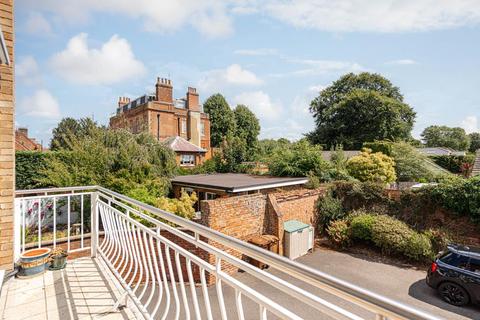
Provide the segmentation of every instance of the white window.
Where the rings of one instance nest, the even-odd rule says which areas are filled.
[[[205,195],[205,200],[213,200],[217,198],[217,194],[208,192],[206,192]]]
[[[182,119],[181,122],[181,133],[186,133],[187,131],[187,124],[186,120]]]
[[[188,166],[191,165],[195,165],[195,156],[190,154],[182,154],[180,160],[180,165]]]
[[[201,122],[201,136],[205,136],[205,123],[203,122]]]

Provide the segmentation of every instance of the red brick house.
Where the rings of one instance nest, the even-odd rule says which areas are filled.
[[[199,95],[195,88],[189,87],[184,98],[173,99],[173,88],[171,80],[157,77],[156,90],[154,95],[145,95],[133,100],[127,97],[120,97],[116,114],[110,118],[110,128],[123,128],[135,133],[147,131],[159,141],[163,141],[175,147],[171,148],[177,153],[177,161],[179,165],[194,166],[202,163],[211,156],[210,137],[210,122],[208,114],[203,112],[203,108],[199,101]]]
[[[42,145],[37,142],[34,138],[30,138],[28,135],[28,129],[26,128],[18,128],[15,132],[15,150],[18,151],[41,151],[43,150]]]

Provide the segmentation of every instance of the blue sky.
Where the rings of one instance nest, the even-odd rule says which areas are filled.
[[[413,135],[418,137],[424,127],[434,124],[464,127],[469,132],[478,131],[480,126],[480,2],[475,0],[301,0],[291,1],[269,0],[183,0],[171,1],[137,0],[63,0],[61,5],[56,0],[16,0],[16,78],[17,126],[28,126],[31,135],[47,145],[54,127],[62,117],[80,117],[93,116],[99,123],[107,124],[109,116],[115,111],[118,96],[136,97],[153,90],[156,77],[169,77],[173,82],[176,97],[182,97],[188,86],[197,87],[202,101],[215,92],[223,93],[232,107],[239,103],[247,104],[259,117],[262,128],[261,137],[297,139],[313,128],[312,116],[308,111],[309,102],[320,90],[345,73],[367,71],[380,73],[399,86],[406,100],[418,113]]]

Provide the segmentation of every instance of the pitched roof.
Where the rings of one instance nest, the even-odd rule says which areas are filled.
[[[246,174],[226,173],[222,174],[206,174],[192,175],[178,176],[171,180],[172,184],[176,184],[186,186],[194,186],[207,188],[224,190],[228,192],[241,192],[253,190],[258,190],[268,188],[272,188],[295,185],[301,185],[307,183],[308,179],[304,177],[296,178],[284,177],[259,176]]]
[[[204,149],[199,147],[183,138],[179,136],[173,136],[168,138],[167,138],[162,142],[164,143],[174,151],[177,152],[188,152],[203,153],[208,152]]]
[[[417,148],[418,151],[426,155],[430,156],[451,155],[458,155],[463,156],[467,153],[464,151],[457,151],[450,148],[444,147],[426,147],[424,148]]]
[[[342,151],[343,153],[347,160],[348,159],[355,156],[359,155],[362,152],[359,150],[344,150]],[[332,155],[336,153],[336,151],[322,151],[321,154],[323,159],[330,162]]]

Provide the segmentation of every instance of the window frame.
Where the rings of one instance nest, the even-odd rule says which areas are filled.
[[[195,166],[196,158],[194,154],[181,154],[180,157],[180,166]],[[184,161],[184,157],[187,157],[191,159],[188,161]]]

